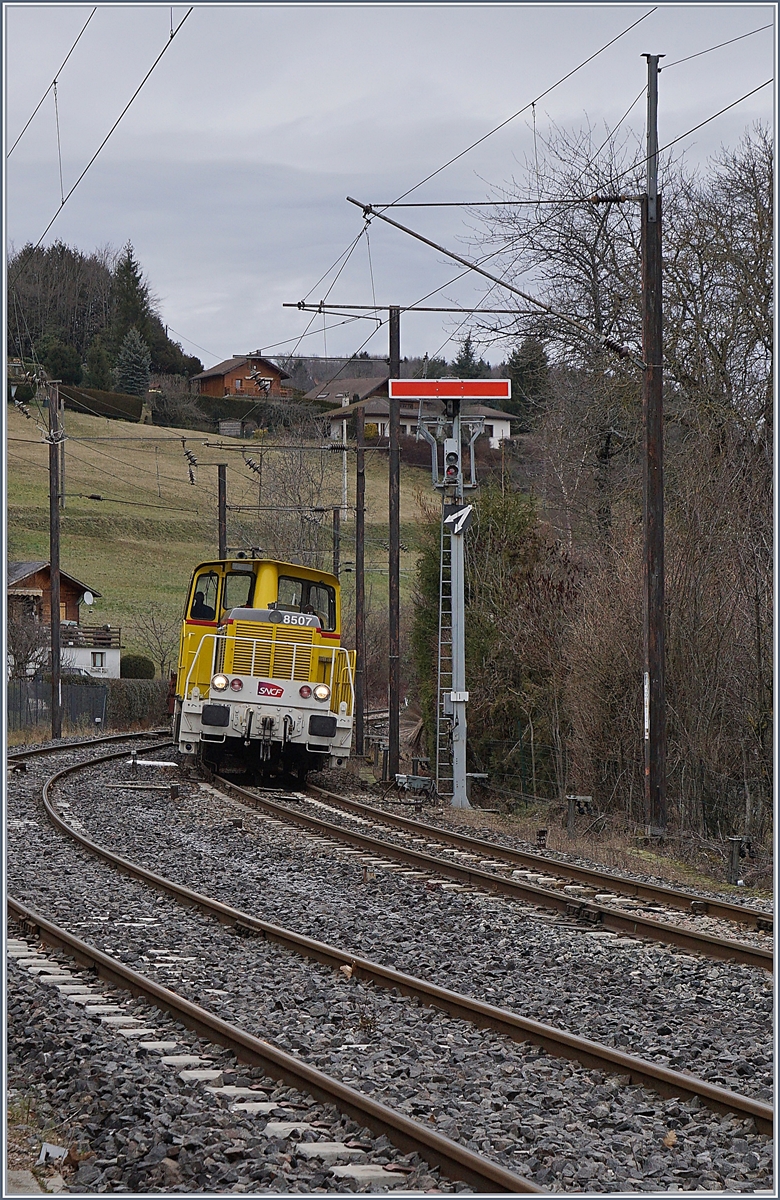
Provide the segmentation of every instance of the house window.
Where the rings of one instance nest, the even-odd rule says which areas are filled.
[[[106,656],[105,652],[93,651],[91,654],[91,664],[93,668],[104,668],[106,664],[105,665]]]
[[[242,378],[237,378],[235,381],[235,391],[242,391],[243,382]]]
[[[490,438],[494,437],[494,425],[485,425],[485,431],[486,435]]]
[[[66,603],[61,601],[60,606],[60,620],[62,621],[66,620]]]

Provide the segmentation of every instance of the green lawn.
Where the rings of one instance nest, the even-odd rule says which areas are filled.
[[[136,651],[128,625],[133,611],[150,600],[156,600],[168,614],[178,616],[193,566],[217,555],[217,461],[227,461],[227,505],[255,503],[256,485],[238,453],[205,446],[206,440],[253,449],[252,444],[212,437],[200,432],[170,430],[66,412],[65,507],[61,517],[61,568],[103,594],[89,615],[82,609],[83,623],[123,626],[123,645]],[[48,448],[41,435],[45,422],[33,408],[33,421],[9,405],[7,409],[7,450],[8,560],[49,560]],[[387,454],[377,451],[367,454],[366,494],[367,498],[366,559],[368,568],[387,567]],[[409,548],[402,554],[401,605],[410,605],[413,580],[415,525],[419,515],[418,496],[433,496],[427,471],[409,468],[401,472],[401,542]],[[365,582],[380,608],[387,594],[387,572],[369,568]],[[342,562],[354,562],[354,522],[351,515],[342,528]],[[198,459],[195,487],[189,483],[181,437]],[[354,504],[354,455],[349,455],[349,504]],[[332,454],[331,484],[340,479],[340,455]],[[354,574],[343,574],[345,593],[354,592]],[[237,542],[228,514],[228,545]],[[106,497],[102,502],[86,499],[92,492]],[[321,503],[334,503],[330,493]],[[243,515],[244,529],[251,518]]]

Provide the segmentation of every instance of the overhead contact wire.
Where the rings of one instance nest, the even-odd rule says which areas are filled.
[[[8,152],[6,157],[9,158],[39,110],[49,92],[56,84],[58,78],[64,68],[90,22],[98,7],[94,7],[88,18],[55,75],[54,78],[45,91],[25,125]]]
[[[193,11],[193,6],[188,11],[179,23],[151,66],[131,97],[70,189],[63,199],[59,209],[55,213],[40,236],[33,249],[39,246],[67,202],[73,194],[105,146],[146,83],[158,64],[169,48],[174,38]]]

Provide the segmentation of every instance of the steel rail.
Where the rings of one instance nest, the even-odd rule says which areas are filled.
[[[335,1107],[380,1135],[385,1135],[404,1153],[416,1153],[454,1179],[463,1181],[483,1192],[541,1193],[545,1190],[531,1181],[471,1151],[446,1137],[295,1058],[270,1043],[228,1022],[72,935],[11,897],[6,896],[7,909],[23,927],[33,927],[43,940],[68,952],[80,963],[111,983],[145,999],[209,1041],[228,1047],[240,1061],[259,1067],[268,1075]]]
[[[263,920],[181,885],[126,859],[75,830],[57,812],[48,793],[57,781],[89,764],[70,765],[46,782],[42,799],[52,823],[86,849],[158,891],[164,891],[186,906],[195,907],[246,935],[253,933],[307,958],[336,969],[349,967],[351,976],[417,999],[422,1003],[477,1026],[495,1030],[519,1042],[528,1042],[550,1053],[608,1073],[627,1075],[633,1084],[643,1086],[665,1097],[697,1098],[715,1111],[735,1113],[744,1119],[753,1119],[760,1132],[770,1132],[773,1126],[773,1107],[694,1076],[676,1071],[495,1006],[455,992]]]
[[[773,952],[730,939],[725,939],[640,915],[626,914],[594,901],[578,900],[532,884],[468,866],[462,866],[438,857],[382,840],[302,813],[243,788],[219,776],[215,776],[222,787],[249,803],[289,822],[388,859],[398,861],[453,880],[566,914],[616,932],[658,941],[721,960],[732,961],[773,971]]]
[[[148,730],[103,736],[30,749],[6,754],[7,762],[16,762],[32,757],[82,748],[100,744],[135,739],[141,739],[154,736],[170,737],[170,729],[162,730]]]
[[[750,925],[772,933],[772,914],[720,900],[704,897],[667,886],[639,881],[537,854],[520,850],[418,821],[338,795],[315,785],[307,785],[309,789],[337,802],[339,806],[357,815],[426,836],[450,845],[470,850],[476,849],[508,863],[522,865],[555,873],[579,882],[633,897],[654,900],[687,912],[699,911],[721,919]]]

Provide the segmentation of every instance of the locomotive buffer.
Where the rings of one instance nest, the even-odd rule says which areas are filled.
[[[473,506],[465,501],[464,493],[477,488],[474,449],[475,440],[484,431],[484,416],[461,414],[462,401],[508,400],[511,393],[511,381],[491,379],[471,380],[442,379],[438,380],[389,380],[390,396],[408,399],[438,399],[444,404],[444,414],[438,418],[419,418],[417,435],[430,442],[432,458],[432,483],[442,494],[439,591],[439,618],[437,672],[436,788],[440,796],[450,796],[452,807],[470,808],[468,795],[466,706],[469,698],[466,682],[465,659],[465,537],[473,518]],[[469,477],[464,480],[463,461],[464,436],[469,440]],[[443,441],[443,467],[440,475],[439,462]]]

